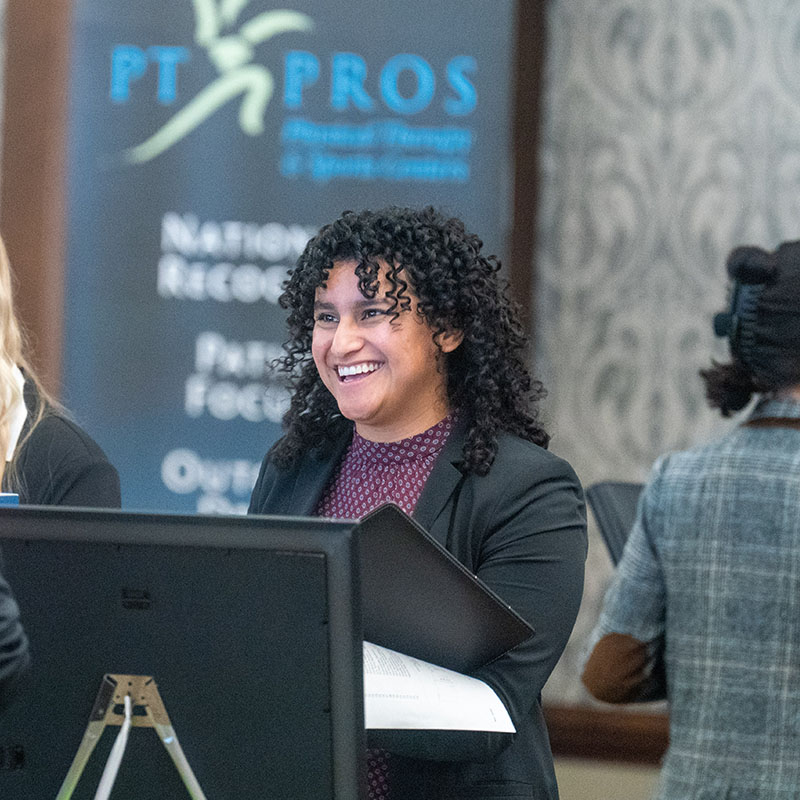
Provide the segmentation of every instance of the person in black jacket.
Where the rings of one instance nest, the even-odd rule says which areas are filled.
[[[358,518],[385,501],[397,503],[534,627],[535,636],[473,673],[491,687],[505,705],[516,729],[515,734],[457,731],[369,731],[368,797],[416,800],[492,799],[506,797],[553,800],[558,794],[540,694],[567,641],[581,600],[586,549],[585,512],[580,484],[571,466],[547,451],[548,438],[534,409],[544,391],[523,364],[526,339],[498,275],[499,262],[482,254],[480,239],[433,209],[389,208],[381,211],[347,212],[312,239],[299,259],[280,302],[288,311],[289,339],[281,366],[293,386],[293,400],[284,421],[285,436],[267,453],[251,499],[250,512]]]
[[[22,333],[14,312],[11,282],[11,270],[4,244],[0,239],[0,368],[0,451],[4,456],[0,461],[0,475],[3,491],[18,493],[20,504],[119,507],[121,503],[119,477],[101,449],[46,393],[24,355]]]

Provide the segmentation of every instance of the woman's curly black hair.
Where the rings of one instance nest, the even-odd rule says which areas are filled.
[[[286,354],[276,363],[279,371],[288,376],[293,398],[283,421],[286,434],[273,448],[271,456],[279,467],[288,467],[309,450],[323,451],[349,422],[340,415],[336,402],[320,379],[311,355],[315,293],[337,261],[353,260],[363,296],[372,298],[377,292],[382,264],[388,266],[386,296],[392,300],[395,315],[410,310],[412,293],[418,300],[418,311],[430,327],[435,341],[440,334],[462,331],[464,340],[453,352],[443,354],[448,403],[467,427],[462,471],[486,475],[496,455],[498,433],[505,430],[546,448],[550,438],[538,422],[534,403],[545,395],[541,382],[533,380],[524,363],[526,338],[508,295],[508,285],[499,279],[500,262],[493,256],[481,255],[482,240],[467,231],[459,218],[448,218],[431,207],[416,209],[392,207],[376,211],[346,212],[309,241],[291,274],[279,304],[288,311],[289,338],[284,347]]]

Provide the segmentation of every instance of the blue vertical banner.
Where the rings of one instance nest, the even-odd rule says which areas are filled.
[[[387,3],[370,0],[297,0],[279,8],[266,0],[75,0],[68,155],[68,244],[63,372],[65,404],[98,441],[120,471],[125,508],[232,513],[245,511],[262,456],[279,434],[288,397],[267,366],[281,351],[285,318],[277,303],[285,277],[310,236],[346,209],[431,204],[466,221],[494,252],[502,253],[510,217],[510,111],[514,1],[494,0],[489,19],[485,0]]]

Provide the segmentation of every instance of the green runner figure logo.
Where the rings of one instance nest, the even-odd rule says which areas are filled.
[[[142,163],[153,159],[180,141],[226,103],[236,97],[242,95],[238,118],[240,127],[244,133],[255,137],[263,132],[265,111],[274,91],[274,81],[271,71],[262,65],[252,62],[255,46],[281,33],[293,31],[310,31],[314,25],[312,19],[303,13],[283,9],[263,12],[241,25],[237,31],[225,35],[224,31],[234,27],[239,15],[251,0],[192,0],[195,12],[195,43],[206,50],[209,58],[219,72],[219,77],[202,90],[154,134],[140,144],[125,151],[126,160],[135,163]]]

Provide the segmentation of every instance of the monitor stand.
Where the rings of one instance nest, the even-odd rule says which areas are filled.
[[[159,693],[154,679],[150,676],[106,674],[103,678],[90,715],[90,719],[78,750],[55,800],[69,800],[98,741],[107,725],[122,726],[105,768],[95,800],[107,797],[113,784],[123,753],[129,726],[153,728],[170,756],[192,800],[207,800],[182,750]],[[103,793],[104,783],[108,790]]]

